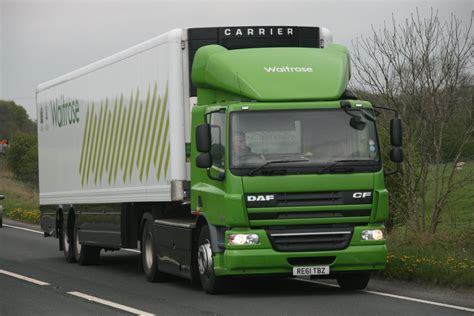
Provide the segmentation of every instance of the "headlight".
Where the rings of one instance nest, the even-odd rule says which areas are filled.
[[[376,230],[363,230],[361,235],[361,239],[364,240],[382,240],[384,239],[384,235],[383,231],[379,229],[374,229]]]
[[[259,236],[256,234],[232,234],[228,236],[228,243],[231,245],[254,245],[259,243]]]

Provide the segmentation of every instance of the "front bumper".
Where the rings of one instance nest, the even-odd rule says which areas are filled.
[[[288,259],[300,258],[310,259],[324,257],[335,257],[331,264],[304,264],[307,265],[330,265],[330,272],[380,270],[385,268],[386,263],[387,249],[384,241],[360,241],[360,235],[361,231],[368,228],[372,229],[375,227],[355,227],[350,244],[347,248],[340,250],[314,251],[306,252],[278,252],[273,249],[264,231],[257,230],[248,232],[257,232],[260,236],[261,244],[253,246],[244,246],[240,248],[235,246],[227,246],[225,252],[214,255],[214,268],[216,275],[253,275],[276,274],[292,274],[292,268],[299,265],[293,265],[288,262]]]

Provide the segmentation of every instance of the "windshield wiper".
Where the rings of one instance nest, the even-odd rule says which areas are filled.
[[[365,165],[368,163],[373,164],[377,164],[377,162],[371,159],[350,159],[346,160],[338,160],[324,167],[316,173],[321,174],[327,171],[333,167],[338,165],[342,163],[348,163],[353,162],[355,163],[362,162],[366,163],[361,165]]]
[[[268,161],[262,165],[252,170],[247,174],[250,176],[252,176],[257,172],[261,170],[267,166],[271,164],[286,163],[302,162],[306,162],[310,160],[306,158],[300,158],[302,159],[284,160],[274,160]]]

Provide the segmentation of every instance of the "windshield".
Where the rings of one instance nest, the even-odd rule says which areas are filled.
[[[361,115],[362,128],[350,123],[352,117],[342,110],[294,110],[231,112],[230,141],[231,145],[230,154],[231,169],[236,170],[238,174],[245,174],[245,170],[258,168],[267,163],[264,170],[278,169],[286,173],[294,171],[303,172],[309,168],[314,172],[337,161],[342,160],[344,165],[356,160],[364,161],[368,172],[374,167],[367,169],[367,162],[379,163],[379,151],[374,123]],[[278,161],[280,162],[267,164],[271,161]],[[351,111],[356,114],[360,111]]]

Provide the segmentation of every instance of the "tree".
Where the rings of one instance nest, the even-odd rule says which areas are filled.
[[[456,171],[456,164],[462,159],[474,159],[465,155],[465,148],[473,143],[473,107],[474,95],[472,70],[473,50],[471,34],[472,18],[466,26],[453,14],[448,22],[441,22],[437,13],[432,11],[429,17],[421,18],[418,11],[399,25],[393,17],[391,25],[379,30],[373,29],[371,35],[357,39],[353,44],[354,51],[353,60],[355,80],[374,103],[390,107],[400,112],[404,125],[404,147],[406,159],[402,166],[402,174],[391,179],[393,186],[397,188],[391,200],[395,209],[413,230],[435,233],[442,213],[447,207],[452,193],[474,178],[472,174],[459,175]]]
[[[27,133],[36,133],[36,124],[28,118],[28,115],[25,109],[12,101],[8,101],[0,100],[0,139],[11,139],[16,132],[19,131]]]

